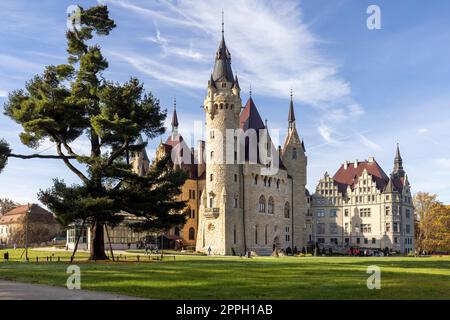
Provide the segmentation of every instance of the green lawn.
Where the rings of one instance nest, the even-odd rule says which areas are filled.
[[[333,258],[321,257],[315,258],[285,257],[281,258],[265,257],[252,258],[181,256],[163,261],[125,262],[111,263],[80,262],[87,257],[83,254],[78,257],[82,273],[82,288],[86,289],[124,294],[157,299],[450,299],[450,257],[414,258],[357,258],[341,257]],[[65,286],[67,262],[55,263],[2,262],[4,252],[0,250],[0,278],[4,279],[58,286]],[[375,264],[381,268],[381,290],[368,290],[366,286],[366,267]],[[67,259],[70,254],[58,252],[54,255]],[[32,251],[31,255],[47,256],[51,254]]]

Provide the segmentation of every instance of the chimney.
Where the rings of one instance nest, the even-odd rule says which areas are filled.
[[[357,168],[358,166],[358,160],[356,159],[354,163],[354,168]]]
[[[373,157],[369,157],[368,162],[371,163],[375,162],[375,158],[372,156]]]
[[[344,170],[347,170],[348,168],[349,161],[346,160],[343,165],[344,165]]]

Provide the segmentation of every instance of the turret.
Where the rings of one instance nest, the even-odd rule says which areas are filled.
[[[145,149],[145,144],[141,136],[137,140],[136,144],[138,145],[142,145],[143,146],[141,150],[139,151],[134,152],[133,158],[132,160],[133,172],[141,176],[142,176],[146,175],[149,169],[150,163],[148,156]]]
[[[405,177],[405,172],[403,168],[403,162],[402,158],[400,154],[399,144],[397,144],[396,155],[394,161],[394,166],[392,174],[396,176],[401,178]]]

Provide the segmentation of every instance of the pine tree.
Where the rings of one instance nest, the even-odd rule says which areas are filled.
[[[46,67],[44,72],[26,83],[25,89],[13,91],[5,105],[5,114],[22,126],[23,131],[20,135],[21,142],[31,148],[37,148],[46,138],[55,144],[56,155],[44,155],[38,154],[26,155],[14,154],[5,142],[0,142],[0,170],[5,164],[8,157],[27,159],[60,159],[81,180],[82,184],[69,186],[55,178],[53,188],[39,193],[39,199],[52,210],[63,225],[78,223],[90,225],[92,234],[90,260],[107,260],[104,245],[104,225],[114,226],[122,221],[122,211],[145,218],[139,227],[147,229],[165,229],[185,223],[185,212],[180,213],[187,203],[175,199],[186,178],[186,173],[170,168],[168,158],[155,162],[147,176],[141,177],[132,172],[129,162],[129,153],[144,148],[147,143],[137,143],[142,133],[151,139],[166,132],[163,124],[167,113],[161,110],[158,99],[145,92],[142,84],[135,77],[123,84],[104,80],[102,73],[109,65],[98,46],[86,43],[95,35],[107,36],[115,26],[106,6],[96,6],[85,10],[80,7],[80,25],[67,32],[69,63]],[[71,146],[82,138],[89,139],[91,148],[89,155],[77,154]],[[81,164],[85,169],[80,169]]]

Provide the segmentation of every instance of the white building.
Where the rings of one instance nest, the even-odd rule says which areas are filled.
[[[308,239],[324,247],[339,250],[351,248],[378,249],[382,250],[387,249],[401,253],[408,253],[414,250],[414,210],[408,178],[403,168],[403,163],[398,145],[392,173],[389,178],[373,157],[363,162],[356,161],[352,163],[347,161],[342,165],[332,178],[327,172],[317,185],[315,193],[311,197],[311,206],[307,220]]]

